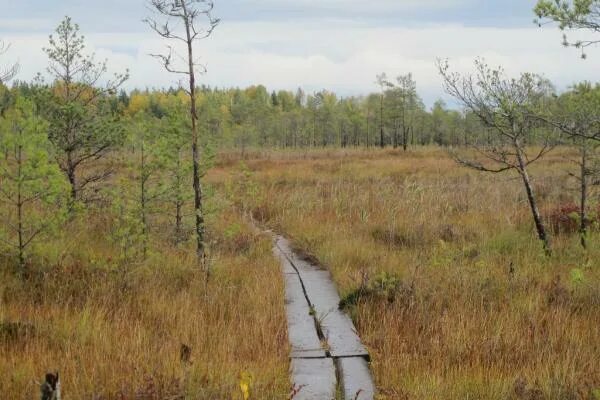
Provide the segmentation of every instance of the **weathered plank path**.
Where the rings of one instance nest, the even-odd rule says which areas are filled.
[[[300,389],[294,400],[331,400],[342,395],[344,400],[373,400],[375,393],[375,389],[368,362],[370,356],[362,343],[350,318],[339,309],[339,295],[329,272],[305,260],[295,252],[285,238],[277,235],[274,250],[281,263],[286,285],[286,307],[291,354],[292,381],[296,387]]]

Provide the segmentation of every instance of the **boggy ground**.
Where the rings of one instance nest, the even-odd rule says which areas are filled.
[[[5,255],[0,258],[0,398],[5,399],[39,399],[39,382],[47,371],[59,370],[64,399],[241,399],[240,381],[250,382],[253,399],[285,399],[289,390],[288,348],[280,267],[272,255],[270,239],[256,236],[222,196],[216,194],[211,201],[219,205],[210,214],[209,228],[211,240],[212,275],[207,284],[188,246],[178,248],[169,244],[169,227],[156,226],[153,230],[148,260],[123,263],[119,261],[119,249],[106,237],[115,224],[114,216],[96,213],[92,209],[76,215],[53,239],[37,244],[24,278],[14,271],[14,259]]]
[[[525,195],[517,176],[509,174],[487,175],[460,168],[445,152],[434,148],[405,153],[387,150],[264,152],[247,155],[242,163],[235,154],[225,155],[210,177],[214,184],[231,194],[240,208],[253,215],[259,221],[290,236],[299,248],[317,257],[332,272],[363,339],[372,353],[374,373],[382,399],[600,399],[600,239],[597,232],[592,235],[588,252],[580,249],[577,235],[565,233],[553,236],[554,254],[547,258],[534,234]],[[559,150],[532,170],[541,204],[546,215],[572,201],[574,193],[567,189],[565,150]]]

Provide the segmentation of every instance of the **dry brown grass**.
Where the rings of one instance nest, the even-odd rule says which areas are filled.
[[[4,257],[0,262],[0,384],[3,399],[38,399],[38,381],[47,371],[60,370],[64,399],[165,399],[183,395],[188,399],[240,399],[239,375],[247,370],[252,376],[254,399],[285,399],[288,388],[288,348],[283,305],[283,288],[278,265],[272,255],[270,241],[253,233],[231,207],[224,207],[210,222],[211,236],[214,240],[213,274],[207,286],[204,275],[188,252],[172,247],[158,234],[153,238],[152,251],[147,261],[123,266],[115,262],[118,252],[106,238],[107,227],[112,223],[110,218],[89,213],[81,216],[64,228],[64,235],[37,246],[27,278],[23,280],[10,271],[13,260]],[[192,349],[191,364],[180,361],[182,343]]]
[[[513,175],[484,176],[458,167],[442,150],[428,149],[406,154],[399,151],[349,151],[247,152],[242,169],[237,153],[225,153],[207,178],[216,191],[210,227],[214,272],[208,286],[189,252],[169,246],[165,228],[155,229],[148,261],[120,265],[117,250],[105,235],[114,222],[111,216],[87,213],[70,222],[60,235],[38,245],[25,281],[11,271],[14,260],[0,256],[0,384],[7,399],[36,398],[37,380],[50,370],[61,371],[65,399],[163,399],[184,393],[190,399],[238,399],[240,374],[247,371],[253,376],[253,399],[286,399],[289,383],[282,279],[268,239],[254,234],[241,213],[252,213],[257,220],[291,236],[298,247],[315,256],[332,271],[349,310],[372,353],[373,367],[382,399],[600,399],[600,237],[593,233],[588,253],[579,249],[577,236],[564,234],[554,239],[555,254],[547,259],[535,237],[519,181]],[[563,149],[533,171],[544,211],[571,202],[573,194],[564,190]],[[192,348],[192,364],[180,363],[181,344]]]
[[[442,150],[428,149],[415,152],[373,151],[260,152],[246,156],[245,164],[252,173],[240,174],[234,155],[216,168],[216,184],[229,181],[224,187],[255,186],[253,200],[245,200],[257,219],[291,236],[298,246],[316,255],[333,273],[340,290],[354,306],[349,307],[362,336],[372,353],[374,371],[382,399],[600,399],[600,239],[597,232],[592,235],[588,253],[578,247],[578,237],[565,235],[554,238],[555,254],[547,259],[533,233],[525,196],[517,177],[509,175],[483,175],[458,167]],[[564,190],[564,153],[562,149],[535,168],[536,186],[545,211],[572,200],[572,193]]]

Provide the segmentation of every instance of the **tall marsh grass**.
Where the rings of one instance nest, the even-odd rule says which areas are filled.
[[[600,391],[600,234],[593,232],[588,252],[580,249],[577,235],[558,235],[553,238],[554,254],[548,258],[535,237],[525,196],[517,175],[483,175],[457,166],[443,151],[432,148],[413,152],[349,150],[341,151],[262,153],[247,157],[244,163],[251,172],[249,178],[259,189],[252,206],[256,219],[292,237],[297,246],[314,255],[331,270],[362,337],[372,352],[373,368],[382,399],[599,399]],[[544,212],[573,200],[574,193],[565,189],[566,180],[563,148],[532,171]],[[236,164],[233,159],[219,167],[223,179],[236,179]]]
[[[64,399],[241,399],[238,376],[248,370],[253,376],[253,398],[285,398],[289,387],[287,352],[288,348],[283,303],[283,288],[278,265],[272,256],[270,239],[255,235],[232,208],[222,207],[222,211],[212,217],[210,223],[212,246],[212,277],[207,283],[202,270],[197,267],[193,253],[173,246],[156,235],[148,260],[129,263],[117,262],[119,250],[105,237],[111,218],[90,213],[69,223],[62,236],[38,245],[24,279],[12,272],[13,260],[5,256],[0,262],[0,385],[3,399],[39,399],[39,381],[47,371],[60,371]]]

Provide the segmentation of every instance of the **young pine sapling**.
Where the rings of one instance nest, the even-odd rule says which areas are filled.
[[[443,80],[445,90],[469,111],[476,115],[485,127],[489,128],[493,136],[486,141],[474,138],[469,145],[478,157],[469,159],[457,156],[457,161],[464,166],[485,172],[496,173],[515,171],[520,177],[524,186],[538,236],[546,252],[551,252],[550,237],[540,213],[538,203],[529,169],[532,164],[538,161],[554,148],[557,142],[551,133],[543,129],[543,124],[538,117],[544,107],[544,103],[550,98],[553,90],[548,82],[537,75],[525,73],[518,78],[506,78],[502,69],[493,69],[480,59],[476,63],[476,74],[464,76],[450,71],[448,62],[439,62],[438,67]]]
[[[47,125],[35,113],[32,103],[22,98],[18,98],[14,107],[7,111],[4,117],[0,119],[0,153],[6,155],[0,159],[0,203],[5,203],[0,209],[0,243],[16,253],[20,271],[24,272],[28,250],[33,242],[58,225],[64,216],[67,190],[67,185],[58,167],[52,158],[51,146],[47,138]]]

